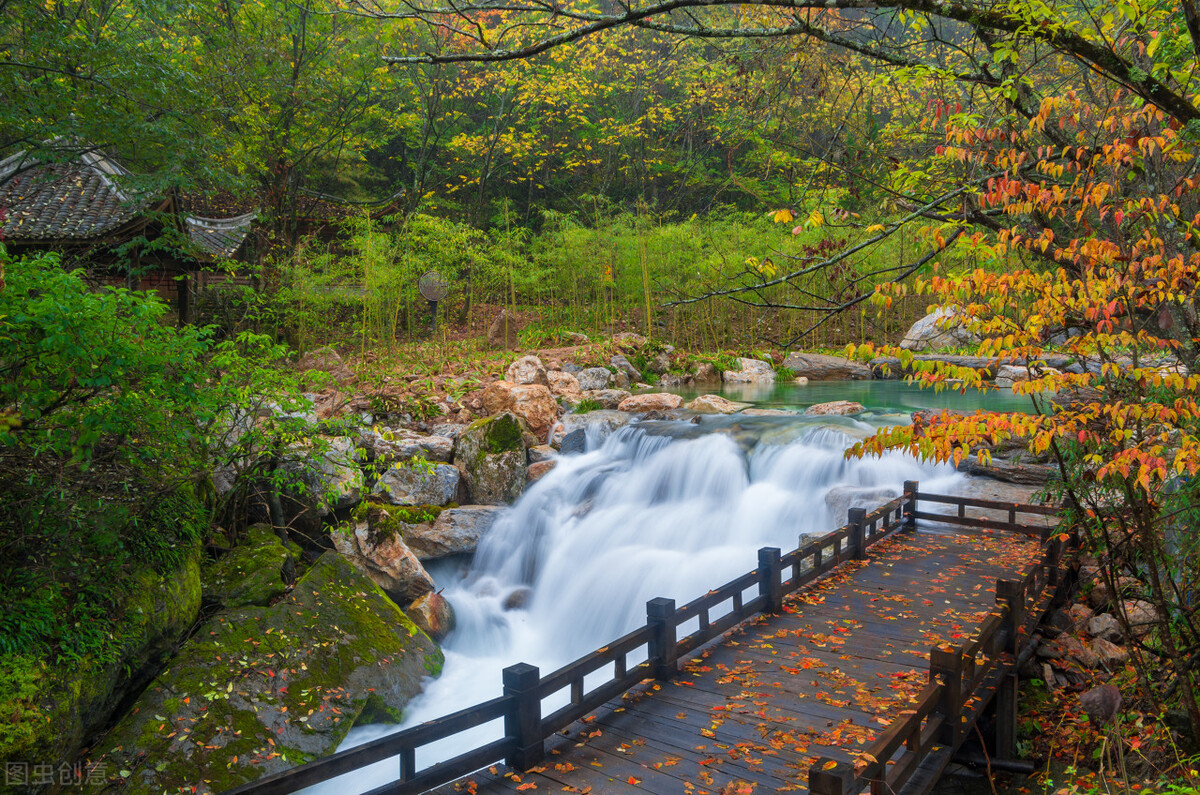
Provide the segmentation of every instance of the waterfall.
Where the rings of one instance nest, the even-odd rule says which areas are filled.
[[[538,665],[543,675],[645,623],[645,602],[663,595],[681,604],[756,567],[759,547],[795,548],[802,533],[817,537],[845,523],[844,507],[833,516],[827,497],[836,489],[844,506],[858,490],[875,505],[887,500],[881,489],[898,496],[904,480],[921,480],[924,490],[952,492],[959,477],[951,468],[923,465],[899,453],[859,460],[845,458],[844,449],[876,429],[852,418],[756,418],[706,418],[699,425],[686,422],[650,422],[622,428],[585,453],[567,456],[500,516],[469,564],[443,561],[429,569],[456,612],[457,628],[443,643],[447,661],[441,678],[431,681],[406,712],[406,726],[432,719],[500,695],[501,669],[518,661]],[[502,736],[499,720],[445,742],[417,750],[419,768]],[[364,791],[394,779],[395,762],[357,772],[349,783],[337,778],[319,789],[342,795],[348,786]],[[396,726],[355,728],[343,748],[398,730]]]

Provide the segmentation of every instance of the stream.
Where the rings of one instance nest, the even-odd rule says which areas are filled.
[[[965,479],[950,468],[921,464],[899,453],[856,461],[843,457],[847,446],[904,415],[883,409],[856,417],[704,417],[699,421],[653,421],[627,426],[603,439],[595,426],[588,429],[587,452],[566,456],[498,519],[472,558],[435,561],[429,570],[455,610],[458,627],[444,640],[445,669],[408,708],[403,726],[359,726],[344,740],[343,749],[500,695],[502,669],[519,661],[537,665],[544,675],[646,622],[646,600],[662,595],[683,603],[756,567],[759,547],[795,548],[801,534],[822,535],[841,525],[850,506],[874,507],[899,493],[904,480],[920,480],[924,490],[954,493]],[[501,720],[417,750],[418,769],[503,736]],[[309,792],[334,793],[360,792],[394,781],[398,762],[392,759],[325,783]],[[562,705],[546,701],[543,714]]]

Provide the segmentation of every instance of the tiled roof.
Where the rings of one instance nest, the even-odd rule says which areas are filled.
[[[118,181],[130,172],[98,152],[83,152],[73,160],[59,163],[31,162],[29,154],[19,153],[0,162],[0,208],[4,213],[0,234],[9,240],[38,239],[75,239],[84,240],[101,236],[118,228],[132,220],[152,201],[152,197],[132,195],[120,188]]]
[[[253,221],[258,213],[252,212],[237,217],[224,219],[207,218],[198,216],[188,216],[185,220],[188,234],[192,242],[200,249],[216,258],[232,258],[240,247],[250,230]]]

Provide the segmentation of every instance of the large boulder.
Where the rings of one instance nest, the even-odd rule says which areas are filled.
[[[365,504],[356,510],[354,520],[339,526],[330,534],[338,552],[391,596],[397,604],[406,605],[423,595],[434,590],[434,582],[405,541],[405,532],[411,526],[379,505]],[[422,510],[422,517],[400,514],[404,518],[427,518]]]
[[[693,382],[696,384],[716,384],[721,383],[721,374],[712,362],[699,362],[693,375]]]
[[[773,383],[775,379],[775,371],[772,365],[766,361],[744,358],[737,359],[740,369],[736,371],[724,371],[723,380],[728,383],[748,383],[752,384]]]
[[[461,474],[456,467],[448,464],[427,462],[421,459],[414,459],[395,464],[380,476],[372,491],[373,495],[392,505],[408,506],[427,505],[443,505],[456,500],[459,495]]]
[[[616,334],[611,338],[611,342],[619,349],[628,352],[636,351],[640,349],[647,343],[647,338],[634,332],[621,332]]]
[[[481,399],[483,409],[488,415],[497,414],[511,409],[515,401],[512,391],[516,385],[502,380],[490,383],[482,392]]]
[[[510,411],[523,419],[539,442],[544,441],[550,428],[558,418],[558,405],[553,395],[548,387],[536,384],[514,386],[511,391],[513,402]]]
[[[640,413],[658,411],[667,411],[679,408],[682,404],[681,396],[671,393],[648,393],[650,394],[632,395],[622,400],[617,409],[623,412]]]
[[[546,368],[538,356],[528,355],[515,360],[507,369],[505,380],[515,385],[525,385],[536,384],[548,387],[549,383]]]
[[[518,345],[518,335],[519,326],[516,320],[508,310],[504,309],[494,318],[488,329],[488,347],[496,349],[515,349]]]
[[[265,606],[282,595],[295,578],[296,564],[294,557],[271,528],[263,524],[256,524],[248,528],[244,539],[216,561],[206,566],[203,573],[203,595],[206,602],[230,608],[252,605]]]
[[[368,579],[335,553],[326,552],[283,601],[271,607],[249,606],[218,614],[197,633],[93,752],[92,761],[103,765],[112,782],[128,792],[219,792],[334,752],[355,723],[396,721],[427,675],[438,675],[444,660],[436,645]]]
[[[864,411],[864,406],[858,402],[843,400],[822,403],[811,405],[803,412],[807,415],[828,416],[835,416],[856,414]]]
[[[450,555],[473,552],[484,534],[491,528],[499,514],[501,506],[487,505],[483,506],[467,506],[443,509],[432,522],[405,526],[403,532],[405,543],[422,562]]]
[[[700,396],[687,403],[685,408],[697,414],[732,414],[747,408],[753,404],[731,401],[718,395],[710,394]]]
[[[476,421],[468,426],[459,437],[455,457],[455,464],[466,479],[469,499],[473,503],[489,505],[512,503],[523,491],[526,484],[526,462],[527,450],[524,435],[530,429],[524,419],[511,412],[503,412],[494,416]]]
[[[281,467],[286,476],[296,487],[282,490],[281,499],[288,520],[298,529],[310,536],[323,519],[335,511],[353,506],[361,500],[363,486],[363,473],[358,460],[360,455],[349,437],[318,437],[316,444],[302,444],[291,449]]]
[[[359,445],[366,455],[367,460],[373,462],[392,463],[418,457],[439,462],[447,462],[451,460],[454,444],[453,438],[439,434],[425,435],[405,429],[394,429],[383,427],[374,428],[368,427],[359,432]]]
[[[551,440],[551,445],[562,445],[564,438],[576,431],[585,431],[597,442],[604,439],[620,428],[630,423],[633,418],[631,414],[615,410],[600,410],[581,414],[566,414],[555,427]]]
[[[912,325],[900,343],[901,348],[917,351],[950,348],[968,347],[979,343],[979,338],[963,326],[962,320],[953,309],[941,307],[922,318]]]
[[[601,367],[592,367],[580,371],[576,375],[580,388],[586,393],[587,391],[607,389],[612,379],[612,373],[607,368]]]
[[[117,709],[144,688],[192,627],[201,607],[200,549],[196,547],[183,550],[183,562],[171,573],[159,573],[149,566],[128,573],[120,604],[113,606],[113,614],[122,618],[113,624],[112,655],[105,660],[92,657],[59,662],[37,660],[30,656],[7,654],[0,656],[0,674],[9,686],[0,689],[0,760],[57,764],[75,760],[88,741],[112,719]]]
[[[845,358],[820,354],[795,352],[788,355],[782,365],[792,371],[795,376],[801,376],[814,381],[837,380],[869,380],[873,378],[873,371],[869,365],[855,362]]]

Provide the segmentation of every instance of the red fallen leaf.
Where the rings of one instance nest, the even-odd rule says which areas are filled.
[[[633,776],[631,776],[627,779],[627,783],[631,785],[636,785],[641,783],[641,779],[639,779]]]
[[[522,791],[534,789],[538,789],[536,783],[529,782],[520,785],[515,789],[518,791]]]

